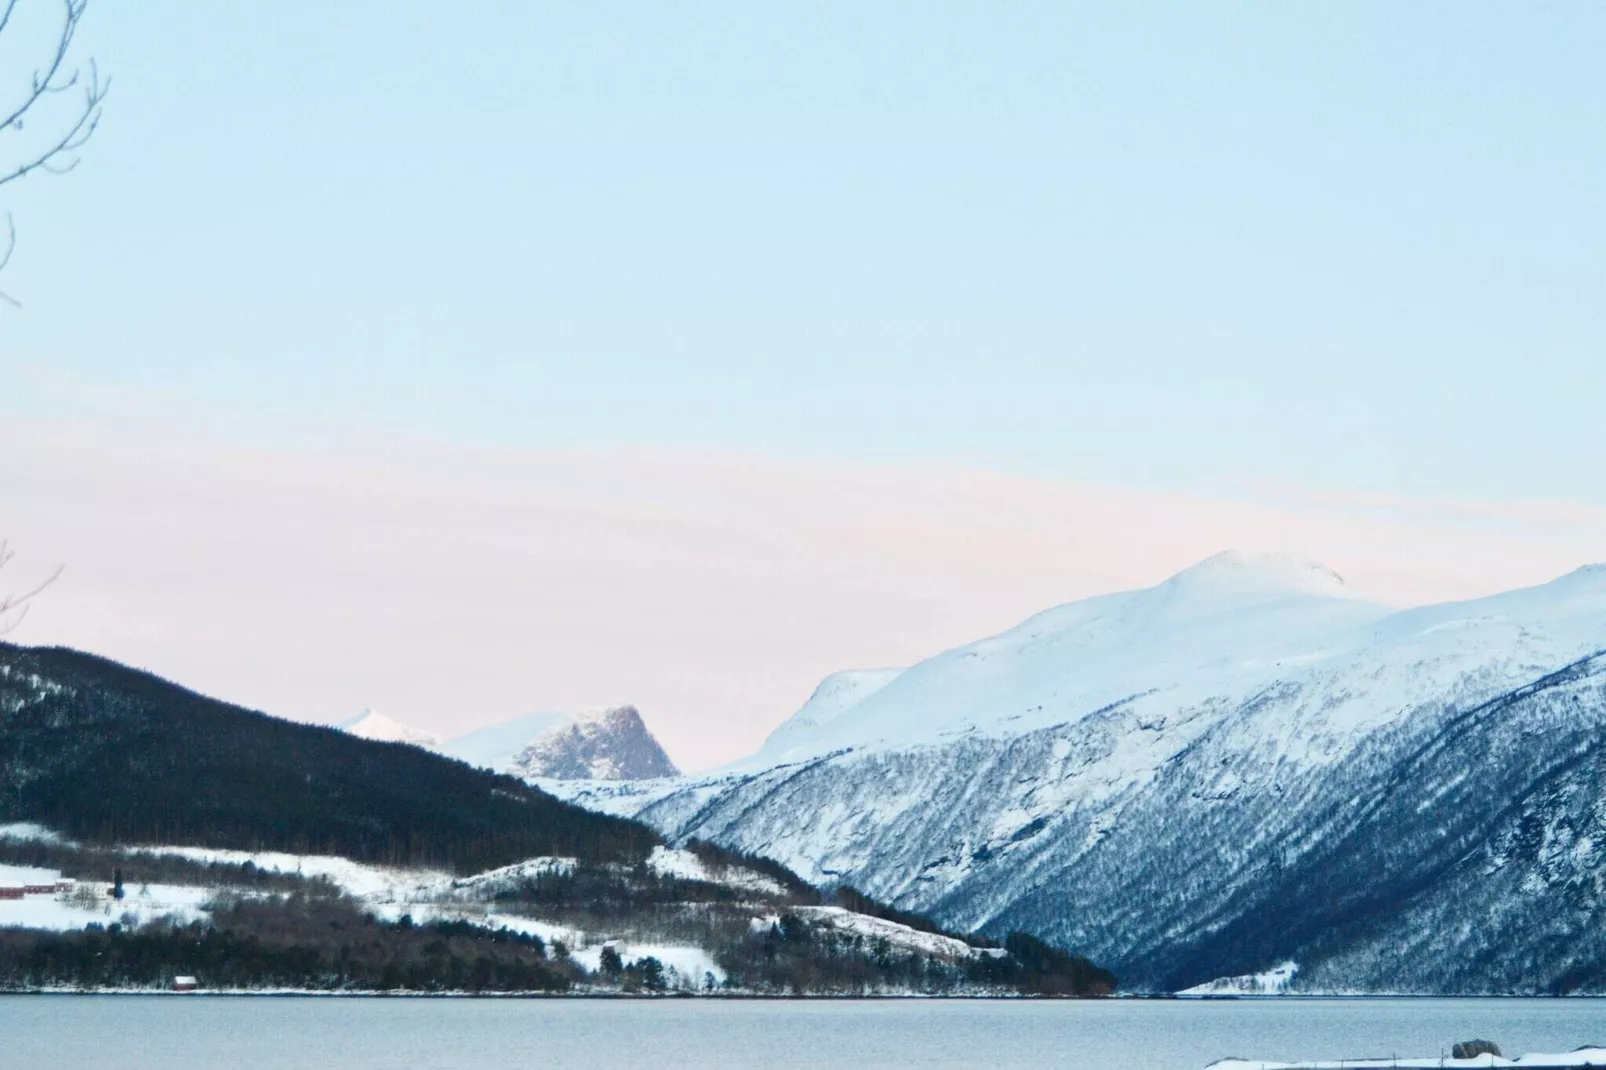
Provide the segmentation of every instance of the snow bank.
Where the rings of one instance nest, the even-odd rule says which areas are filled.
[[[1211,1064],[1206,1070],[1386,1070],[1414,1068],[1445,1070],[1472,1070],[1476,1068],[1521,1067],[1531,1070],[1549,1070],[1553,1068],[1598,1067],[1606,1066],[1606,1048],[1586,1047],[1568,1053],[1554,1054],[1534,1053],[1511,1059],[1488,1055],[1467,1059],[1436,1057],[1407,1059],[1371,1058],[1305,1062],[1281,1062],[1234,1059],[1221,1060]]]

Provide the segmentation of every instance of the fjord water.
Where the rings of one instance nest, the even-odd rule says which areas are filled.
[[[0,998],[0,1025],[5,1065],[44,1070],[101,1066],[127,1070],[242,1068],[376,1070],[415,1067],[462,1070],[498,1067],[583,1068],[851,1068],[982,1067],[992,1070],[1062,1067],[1107,1070],[1197,1070],[1226,1054],[1283,1059],[1377,1055],[1436,1055],[1456,1040],[1482,1036],[1499,1042],[1507,1053],[1566,1050],[1606,1039],[1606,999],[1416,999],[1066,1002],[929,1000],[833,1001],[382,999],[234,997],[24,996]]]

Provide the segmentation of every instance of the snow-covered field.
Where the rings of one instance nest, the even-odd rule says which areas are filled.
[[[663,964],[673,988],[703,989],[710,974],[721,985],[727,977],[705,948],[588,932],[569,925],[505,912],[494,901],[497,894],[533,876],[571,873],[577,864],[573,858],[541,857],[461,878],[439,871],[370,865],[338,857],[265,851],[255,852],[176,845],[144,845],[127,849],[128,856],[168,856],[206,864],[251,865],[268,872],[326,880],[380,920],[393,923],[407,916],[416,924],[453,921],[540,937],[549,947],[561,942],[577,963],[595,972],[604,946],[613,946],[627,963],[651,956]],[[110,898],[105,884],[80,883],[74,892],[0,901],[0,926],[67,931],[93,923],[137,927],[164,919],[176,924],[210,920],[205,905],[220,891],[216,888],[129,884],[121,901]],[[649,860],[650,869],[660,874],[732,885],[747,891],[782,892],[772,880],[736,867],[713,871],[689,852],[658,847]],[[0,886],[53,883],[62,877],[56,870],[0,865]],[[35,824],[0,827],[0,837],[63,843],[62,837]]]
[[[132,929],[163,918],[180,925],[209,918],[203,906],[212,895],[209,889],[161,884],[131,885],[125,888],[125,897],[119,901],[108,894],[109,886],[102,883],[75,883],[71,890],[27,895],[21,899],[0,899],[0,928],[14,927],[60,931],[81,929],[88,924],[119,924]],[[54,884],[62,879],[59,871],[39,868],[0,865],[0,887]]]

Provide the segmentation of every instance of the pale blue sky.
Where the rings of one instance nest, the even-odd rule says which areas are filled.
[[[281,419],[523,445],[685,445],[864,460],[953,459],[1042,476],[1203,490],[1260,482],[1457,497],[1606,500],[1597,429],[1606,395],[1606,9],[1598,4],[1121,5],[436,3],[94,1],[82,42],[116,78],[105,125],[78,173],[13,195],[23,244],[6,283],[27,305],[0,320],[6,356],[51,373],[58,391],[18,390],[33,412],[69,405],[80,384],[167,393],[270,436]]]
[[[69,565],[19,637],[83,646],[285,715],[339,721],[369,705],[446,734],[535,709],[638,702],[681,760],[706,765],[750,750],[829,670],[907,663],[1069,598],[1152,581],[1225,546],[1306,552],[1399,602],[1485,593],[1606,557],[1606,196],[1606,5],[1580,4],[675,4],[93,0],[80,45],[115,77],[104,125],[75,174],[4,189],[21,244],[0,284],[25,304],[0,310],[0,524],[35,571]]]

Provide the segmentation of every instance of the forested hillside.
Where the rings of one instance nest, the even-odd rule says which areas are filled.
[[[700,841],[673,850],[642,823],[579,809],[524,783],[406,744],[369,741],[337,730],[291,723],[203,697],[159,678],[75,651],[0,645],[0,862],[68,886],[48,902],[8,900],[42,924],[0,920],[0,990],[163,986],[178,973],[219,989],[293,988],[342,991],[731,992],[747,995],[858,994],[1107,995],[1116,979],[1091,963],[1016,933],[1002,947],[982,938],[943,932],[926,918],[888,908],[850,889],[824,892],[773,861]]]
[[[539,855],[565,855],[587,860],[640,860],[660,839],[636,822],[596,814],[565,803],[525,783],[412,747],[360,739],[331,728],[299,724],[235,707],[101,658],[65,649],[31,649],[0,643],[0,822],[33,821],[90,843],[170,843],[339,855],[358,860],[478,871]]]

